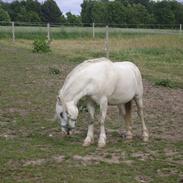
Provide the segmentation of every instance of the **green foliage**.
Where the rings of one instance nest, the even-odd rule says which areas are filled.
[[[109,1],[105,0],[95,1],[88,0],[83,2],[81,6],[82,8],[81,14],[82,22],[90,24],[94,22],[96,23],[121,24],[157,24],[179,24],[183,23],[183,4],[180,3],[175,1],[166,1],[166,0],[154,2],[149,0],[121,0]]]
[[[171,4],[167,1],[160,1],[162,2],[157,2],[154,6],[154,10],[153,10],[156,21],[156,23],[161,24],[175,24],[176,20],[175,19],[175,15],[173,11],[172,10]]]
[[[95,2],[97,3],[94,3],[92,12],[92,16],[93,22],[97,23],[101,23],[101,22],[105,24],[109,23],[108,22],[108,8],[106,3],[99,2]]]
[[[44,22],[57,23],[61,22],[60,21],[60,18],[62,14],[59,8],[54,0],[47,0],[43,3],[42,7],[42,11],[43,17]]]
[[[82,11],[81,12],[81,16],[82,22],[87,23],[93,23],[92,12],[94,2],[92,1],[84,1],[81,5]]]
[[[26,18],[27,18],[27,22],[41,22],[41,20],[39,16],[36,12],[32,11],[30,11],[29,13],[28,11]]]
[[[44,53],[52,51],[50,49],[50,47],[48,42],[45,41],[47,40],[41,39],[36,39],[35,41],[34,39],[33,46],[33,52],[38,53]]]
[[[155,85],[160,86],[172,88],[174,87],[173,82],[172,84],[171,80],[167,79],[163,79],[155,81]]]
[[[12,21],[29,22],[46,22],[55,23],[60,22],[61,17],[62,13],[54,0],[47,0],[43,2],[45,3],[40,3],[39,1],[35,0],[30,0],[20,1],[16,0],[10,3],[0,2],[0,4],[2,4],[3,9],[5,9],[9,14],[12,20]]]
[[[163,28],[167,28],[167,24],[183,24],[183,4],[176,1],[170,1],[164,0],[160,1],[140,0],[117,0],[113,1],[105,0],[84,0],[81,6],[81,16],[74,15],[70,12],[66,13],[66,16],[62,14],[55,0],[45,0],[42,4],[37,0],[26,0],[20,1],[16,0],[9,3],[4,2],[0,0],[0,5],[3,7],[0,10],[0,20],[10,21],[10,18],[12,21],[27,22],[45,22],[54,23],[75,24],[79,24],[83,23],[90,26],[92,22],[112,25],[113,24],[123,24],[124,26],[128,24],[134,24],[130,26],[133,27],[138,24],[148,25],[153,24],[163,24]],[[2,9],[5,11],[2,14]]]
[[[8,12],[1,8],[1,5],[0,8],[0,21],[9,22],[11,21],[10,17],[8,13]]]
[[[77,24],[81,24],[81,20],[80,16],[74,15],[70,12],[67,12],[66,15],[66,19],[65,23],[74,24],[79,25]]]
[[[110,11],[108,11],[108,22],[111,24],[123,24],[127,23],[127,9],[124,5],[119,2],[114,2],[116,3],[111,3],[108,5],[108,9],[110,9]]]
[[[147,10],[143,5],[139,4],[132,4],[134,5],[129,5],[127,8],[127,24],[146,24],[151,23],[150,20],[151,20],[150,15]]]

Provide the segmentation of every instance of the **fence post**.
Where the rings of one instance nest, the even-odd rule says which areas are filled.
[[[180,24],[180,31],[182,31],[182,24]]]
[[[51,24],[47,23],[47,38],[49,42],[50,40],[50,25]]]
[[[95,38],[95,23],[92,24],[93,30],[93,38]]]
[[[12,39],[14,43],[15,41],[15,25],[13,21],[12,23]]]
[[[106,28],[106,32],[105,45],[106,58],[109,58],[109,27],[107,24]]]

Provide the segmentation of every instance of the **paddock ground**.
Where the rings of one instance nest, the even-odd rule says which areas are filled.
[[[183,42],[181,37],[173,35],[164,36],[152,35],[154,36],[136,37],[126,37],[122,39],[111,40],[112,49],[110,53],[112,60],[130,60],[137,64],[142,71],[145,94],[144,93],[145,118],[150,134],[150,140],[147,144],[141,141],[141,125],[136,113],[136,106],[133,107],[133,127],[134,137],[133,141],[126,141],[120,134],[124,128],[124,124],[119,122],[118,117],[118,110],[114,107],[109,107],[106,123],[107,135],[107,146],[102,149],[97,148],[97,140],[99,133],[98,129],[99,125],[96,120],[95,140],[95,144],[85,148],[81,146],[86,135],[87,124],[88,120],[88,113],[82,111],[79,116],[76,133],[71,137],[62,137],[58,124],[52,121],[54,114],[56,96],[67,74],[79,63],[88,58],[94,58],[104,56],[102,39],[92,40],[58,40],[51,43],[52,52],[47,54],[38,54],[32,53],[32,41],[23,40],[19,40],[14,43],[6,40],[0,40],[0,182],[33,182],[94,183],[128,183],[147,183],[153,182],[168,183],[178,183],[183,181],[183,105],[182,74]],[[155,85],[156,81],[168,78],[173,85],[173,88],[164,87]]]

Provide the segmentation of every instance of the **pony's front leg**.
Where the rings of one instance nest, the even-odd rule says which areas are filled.
[[[87,136],[84,141],[83,146],[87,147],[88,146],[94,143],[94,127],[95,111],[95,106],[93,101],[88,101],[87,106],[87,108],[91,118],[91,121],[89,122]]]
[[[92,122],[90,125],[89,123],[88,129],[87,136],[84,141],[83,146],[86,147],[94,143],[94,125]]]
[[[100,124],[100,134],[98,143],[98,147],[102,148],[103,147],[106,145],[106,137],[105,128],[104,123],[105,125],[105,120],[107,112],[108,102],[106,97],[105,97],[101,99],[100,104],[100,111],[101,115]]]

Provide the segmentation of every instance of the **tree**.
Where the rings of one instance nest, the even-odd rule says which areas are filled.
[[[81,5],[81,9],[82,7],[81,12],[81,18],[83,23],[89,23],[89,24],[93,23],[93,17],[92,12],[93,6],[95,2],[90,0],[89,1],[85,0],[84,0],[82,4]]]
[[[29,11],[27,14],[27,21],[30,22],[41,22],[41,19],[37,13],[33,11]]]
[[[153,16],[149,14],[147,10],[143,5],[139,4],[132,4],[134,5],[130,5],[126,8],[128,9],[127,12],[127,24],[147,24],[152,23],[153,19]]]
[[[73,15],[71,12],[67,12],[66,15],[66,22],[72,24],[77,24],[75,25],[80,24],[81,24],[81,17],[79,16]]]
[[[19,1],[13,1],[12,4],[11,2],[7,8],[7,10],[10,16],[12,21],[17,21],[17,17],[20,12],[21,7],[20,9],[21,5]]]
[[[43,21],[46,22],[54,23],[58,23],[60,22],[62,13],[54,0],[46,0],[42,6],[42,11]]]
[[[127,9],[121,2],[117,1],[118,2],[110,2],[108,5],[108,23],[111,24],[126,24],[127,20]]]
[[[140,4],[146,7],[148,7],[150,0],[129,0],[127,1],[131,4]]]
[[[10,17],[8,13],[8,12],[1,8],[1,5],[0,8],[0,21],[9,22],[11,21]]]
[[[175,19],[175,15],[173,11],[172,10],[171,5],[169,1],[160,1],[162,2],[157,2],[154,6],[153,11],[155,19],[157,24],[175,24],[176,20]]]
[[[176,1],[171,1],[170,3],[171,9],[175,16],[175,24],[183,24],[183,4],[180,3]]]
[[[23,6],[21,7],[20,8],[20,9],[17,14],[15,20],[16,21],[25,22],[29,21],[27,19],[27,12],[25,7]]]
[[[98,23],[102,23],[107,24],[108,22],[108,3],[104,2],[96,2],[93,4],[92,11],[92,22]]]

